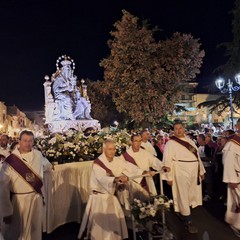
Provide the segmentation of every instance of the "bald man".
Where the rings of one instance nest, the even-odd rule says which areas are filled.
[[[82,239],[86,236],[97,240],[118,240],[128,238],[128,233],[126,225],[125,218],[122,208],[118,199],[115,195],[115,193],[119,188],[123,189],[128,180],[128,177],[122,173],[130,172],[136,175],[142,175],[143,171],[132,164],[118,157],[115,157],[116,150],[115,143],[111,140],[106,140],[103,145],[103,153],[94,161],[90,181],[90,192],[91,192],[82,221],[78,237],[78,239]]]

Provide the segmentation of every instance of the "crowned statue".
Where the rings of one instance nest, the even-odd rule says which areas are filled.
[[[52,76],[50,81],[48,76],[45,76],[45,81],[44,85],[45,91],[45,109],[46,123],[50,125],[52,129],[55,125],[60,125],[65,127],[70,126],[78,130],[79,130],[79,126],[80,120],[91,120],[93,121],[84,122],[85,126],[98,120],[93,120],[91,116],[91,105],[87,95],[87,87],[83,79],[79,82],[76,75],[74,75],[75,63],[69,56],[64,55],[59,57],[56,64],[57,68],[56,72]],[[70,125],[70,121],[72,121]]]

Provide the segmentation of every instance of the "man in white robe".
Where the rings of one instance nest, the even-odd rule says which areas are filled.
[[[237,236],[240,237],[240,136],[234,135],[230,136],[222,151],[223,153],[223,166],[224,164],[223,182],[228,183],[227,204],[227,209],[225,217],[225,221],[230,224],[231,227],[234,231]]]
[[[99,156],[99,158],[94,161],[93,167],[90,179],[90,187],[91,193],[84,214],[79,232],[78,239],[82,239],[85,235],[92,240],[118,240],[128,238],[128,233],[125,220],[125,217],[119,201],[115,195],[117,189],[121,187],[120,191],[124,191],[124,184],[126,184],[128,180],[127,176],[123,175],[123,173],[137,176],[143,174],[142,170],[120,158],[115,156],[116,151],[114,142],[110,140],[106,140],[103,146],[103,154]]]
[[[24,179],[9,163],[7,160],[11,155],[4,161],[0,174],[0,208],[2,211],[3,223],[3,235],[6,240],[42,240],[42,223],[43,201],[43,197],[41,193],[36,192],[34,188],[31,186],[30,182],[37,178],[43,180],[43,172],[51,169],[52,165],[38,150],[33,149],[34,136],[32,132],[28,131],[24,131],[20,134],[19,147],[12,152],[17,157],[17,161],[21,161],[33,172],[27,172]],[[12,198],[10,201],[10,191]]]
[[[197,228],[192,224],[190,207],[194,208],[202,204],[202,193],[201,184],[199,184],[200,180],[199,178],[203,179],[204,177],[205,170],[198,154],[197,147],[193,141],[185,136],[185,130],[181,122],[176,122],[174,125],[174,133],[176,140],[180,139],[183,143],[190,147],[190,150],[183,145],[173,139],[173,136],[167,143],[164,148],[163,163],[166,167],[170,167],[171,171],[165,175],[165,180],[167,180],[168,184],[172,186],[172,190],[174,206],[174,210],[179,213],[187,229],[191,233],[197,233]],[[195,151],[196,155],[193,153]]]
[[[155,156],[157,156],[157,153],[155,149],[151,143],[149,142],[150,138],[150,134],[148,130],[146,129],[142,131],[141,134],[141,147],[148,152]]]
[[[135,134],[131,136],[131,146],[126,152],[121,155],[121,157],[127,161],[128,161],[129,156],[135,161],[136,165],[137,166],[144,171],[148,171],[152,170],[149,168],[152,168],[157,171],[159,172],[165,169],[166,170],[171,170],[166,168],[165,168],[160,160],[147,151],[141,148],[142,139],[140,134]],[[151,172],[150,174],[151,176],[147,176],[146,179],[147,186],[146,186],[150,196],[154,196],[158,194],[157,193],[155,185],[152,176],[155,175]],[[138,179],[138,180],[139,185],[142,180],[143,179]]]

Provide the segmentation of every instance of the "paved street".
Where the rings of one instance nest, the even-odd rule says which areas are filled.
[[[175,214],[171,211],[167,212],[166,216],[167,218],[167,224],[169,228],[176,237],[177,240],[236,240],[240,239],[234,235],[232,231],[224,221],[225,207],[222,202],[216,200],[208,202],[202,207],[198,207],[192,210],[193,220],[194,224],[198,227],[200,233],[196,234],[189,234],[184,228],[183,224]],[[45,234],[43,236],[43,240],[76,240],[79,228],[79,224],[75,223],[71,223],[60,227],[50,234],[49,235]],[[142,239],[147,240],[146,234],[142,234]],[[129,240],[132,240],[131,232],[129,233],[130,237]]]

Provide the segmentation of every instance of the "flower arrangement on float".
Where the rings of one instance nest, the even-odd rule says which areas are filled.
[[[92,132],[86,135],[82,132],[79,132],[75,130],[70,130],[64,133],[56,133],[46,137],[42,138],[35,138],[35,145],[50,162],[66,163],[93,160],[97,157],[102,153],[102,146],[103,142],[107,139],[113,139],[116,144],[116,155],[118,156],[129,146],[130,136],[125,129],[123,130],[114,130],[107,128],[102,130],[98,132]]]
[[[163,211],[171,209],[170,208],[170,207],[173,203],[173,201],[168,199],[167,196],[163,195],[158,195],[153,197],[152,197],[146,201],[142,201],[138,199],[134,198],[132,205],[131,212],[134,217],[134,219],[139,225],[139,227],[144,229],[154,234],[158,234],[162,233],[163,229],[162,215]]]

